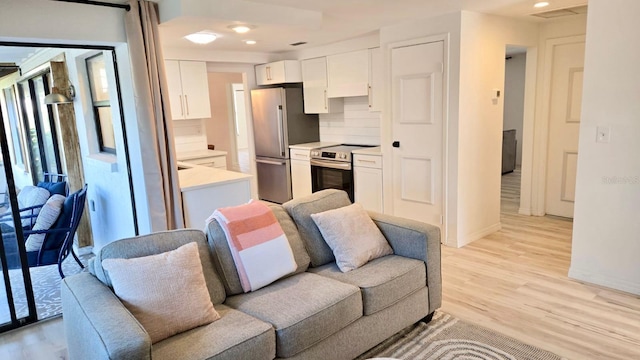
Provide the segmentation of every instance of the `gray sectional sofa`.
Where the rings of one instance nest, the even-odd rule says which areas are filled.
[[[67,277],[62,281],[62,295],[64,322],[70,359],[353,359],[402,329],[432,314],[441,304],[440,237],[439,228],[422,223],[374,213],[370,215],[394,250],[394,254],[374,260],[360,268],[346,273],[340,272],[334,262],[333,255],[310,218],[310,214],[351,204],[345,192],[327,190],[285,204],[271,206],[291,245],[298,268],[295,273],[254,292],[243,293],[223,232],[216,221],[209,224],[206,236],[199,230],[178,230],[121,240],[105,246],[97,256],[89,272]],[[173,250],[189,242],[197,242],[208,289],[213,303],[221,318],[213,323],[190,330],[153,344],[145,331],[114,294],[110,287],[109,277],[101,265],[102,259],[141,257]]]

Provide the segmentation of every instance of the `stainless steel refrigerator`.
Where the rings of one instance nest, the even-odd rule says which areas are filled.
[[[318,115],[305,114],[303,108],[303,94],[301,88],[277,88],[256,89],[251,91],[256,159],[258,189],[259,199],[277,203],[284,203],[292,198],[291,176],[289,152],[289,145],[319,141],[319,124]]]

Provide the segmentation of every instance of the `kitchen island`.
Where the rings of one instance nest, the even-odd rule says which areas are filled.
[[[206,219],[218,208],[238,205],[246,203],[251,199],[251,187],[250,183],[252,176],[246,174],[182,162],[178,162],[178,169],[179,183],[182,194],[183,211],[186,228],[204,229]]]

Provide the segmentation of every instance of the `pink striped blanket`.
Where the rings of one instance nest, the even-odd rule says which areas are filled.
[[[289,243],[279,223],[270,208],[262,202],[253,201],[247,204],[233,207],[221,208],[215,211],[211,217],[218,221],[225,233],[244,292],[254,291],[263,287],[296,270],[297,266]]]

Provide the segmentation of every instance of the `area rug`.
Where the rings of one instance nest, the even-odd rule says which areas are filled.
[[[57,264],[30,268],[30,272],[36,307],[37,318],[41,320],[62,314],[62,309],[60,293],[60,285],[61,279],[58,271]],[[21,270],[9,270],[12,287],[13,297],[17,318],[26,317],[28,313],[28,309],[25,290],[23,280],[23,276]],[[4,279],[0,275],[0,324],[10,321],[10,316],[4,284]],[[82,270],[70,255],[63,263],[63,271],[66,276],[72,275],[81,272]],[[85,265],[92,254],[80,258]]]
[[[452,316],[442,312],[436,312],[432,321],[428,323],[420,322],[405,329],[358,358],[358,360],[376,358],[412,359],[419,360],[433,360],[437,359],[448,360],[561,360],[560,356],[495,332],[457,319]]]

